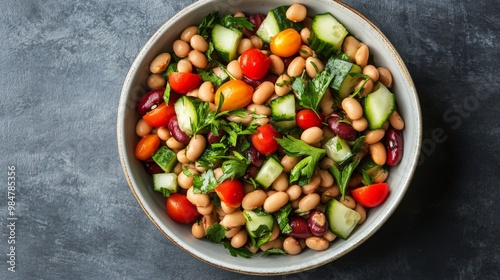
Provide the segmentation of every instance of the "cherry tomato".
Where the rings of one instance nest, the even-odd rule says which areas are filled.
[[[296,116],[296,122],[297,126],[305,130],[306,129],[313,127],[322,127],[322,119],[311,109],[302,109],[304,110],[299,111]]]
[[[274,138],[281,138],[281,136],[277,130],[270,124],[266,124],[257,128],[257,133],[251,135],[251,139],[254,147],[256,148],[259,153],[266,155],[272,154],[276,152],[280,147],[280,146]]]
[[[177,222],[181,223],[185,223],[185,224],[193,222],[196,218],[200,216],[199,212],[197,210],[196,206],[189,201],[185,195],[177,193],[173,193],[167,198],[166,203],[166,212],[171,218]]]
[[[233,180],[227,179],[222,182],[219,186],[215,188],[216,193],[222,202],[223,201],[229,207],[235,208],[240,206],[245,193],[242,183],[238,180]]]
[[[172,101],[171,100],[167,106],[164,102],[154,109],[150,111],[143,116],[144,121],[149,125],[153,127],[160,127],[167,126],[169,121],[175,114],[174,106],[174,102]]]
[[[378,183],[354,189],[351,192],[352,196],[356,202],[367,208],[375,207],[379,205],[384,202],[389,192],[389,188],[387,183]]]
[[[221,85],[216,92],[214,102],[216,106],[219,106],[220,99],[220,95],[223,94],[224,98],[223,103],[221,107],[221,111],[228,111],[233,110],[239,108],[243,108],[250,104],[252,100],[253,92],[254,91],[253,87],[240,80],[231,80]]]
[[[264,77],[267,73],[270,67],[271,62],[270,58],[259,50],[260,49],[252,48],[247,50],[242,53],[239,60],[241,69],[244,75],[254,80],[258,80]]]
[[[168,80],[172,90],[180,94],[185,94],[197,88],[201,85],[202,81],[201,77],[197,74],[191,73],[177,72],[169,73]]]
[[[159,147],[160,143],[160,139],[157,134],[149,134],[147,135],[142,137],[138,143],[137,143],[135,151],[135,157],[140,160],[146,160],[150,158],[156,151]]]
[[[280,32],[271,38],[270,47],[272,53],[277,55],[281,57],[290,57],[298,52],[302,44],[301,36],[296,30],[292,28],[288,28]]]

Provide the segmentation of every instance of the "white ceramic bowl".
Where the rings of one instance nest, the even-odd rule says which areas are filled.
[[[345,4],[329,0],[300,0],[307,7],[310,15],[327,12],[332,14],[355,36],[368,44],[377,66],[384,66],[392,70],[394,85],[392,90],[396,95],[399,111],[405,121],[404,138],[404,158],[398,166],[391,168],[388,182],[390,186],[390,194],[383,205],[370,210],[366,222],[357,228],[347,240],[338,239],[332,242],[329,249],[319,252],[307,249],[298,255],[255,257],[249,259],[231,256],[223,246],[192,237],[190,227],[172,221],[165,212],[165,200],[160,194],[153,192],[151,176],[147,174],[141,162],[134,157],[134,151],[138,138],[135,133],[135,125],[140,116],[135,111],[136,102],[147,91],[145,83],[149,74],[149,64],[156,55],[167,50],[171,50],[172,42],[177,39],[184,28],[190,25],[198,25],[204,15],[217,10],[221,13],[243,11],[248,14],[257,13],[266,13],[272,8],[297,2],[293,0],[202,0],[191,5],[173,17],[160,28],[145,45],[136,58],[124,82],[118,111],[117,126],[118,147],[122,166],[131,191],[146,214],[161,232],[172,242],[193,256],[209,264],[228,270],[247,274],[270,275],[289,274],[314,268],[335,260],[360,245],[379,229],[394,211],[407,190],[417,164],[421,141],[421,113],[417,93],[411,78],[400,56],[385,36],[370,22],[360,14]]]

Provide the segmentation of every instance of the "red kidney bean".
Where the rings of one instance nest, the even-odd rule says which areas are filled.
[[[244,30],[240,30],[249,38],[253,35],[254,35],[257,30],[260,26],[263,21],[266,17],[266,15],[262,14],[253,14],[248,17],[248,21],[252,23],[254,25],[253,30],[243,29]]]
[[[327,229],[327,222],[326,217],[324,213],[318,210],[312,210],[310,213],[308,223],[309,228],[312,234],[317,236],[321,236]]]
[[[332,113],[326,120],[331,131],[340,137],[346,140],[353,141],[357,138],[357,133],[355,129],[349,124],[345,122],[341,121],[342,120],[338,114]]]
[[[289,219],[289,223],[292,229],[292,231],[289,235],[293,237],[300,238],[306,238],[312,236],[312,233],[311,233],[306,220],[302,218],[298,217],[290,217]]]
[[[188,144],[190,140],[189,136],[184,132],[180,129],[178,122],[177,116],[173,116],[169,121],[168,126],[168,128],[171,134],[174,139],[183,144]]]
[[[275,75],[269,73],[261,79],[259,80],[255,80],[251,79],[244,75],[243,74],[242,80],[246,83],[250,85],[255,88],[256,88],[265,81],[269,81],[275,84],[278,78],[279,77]]]
[[[214,135],[210,130],[207,134],[207,140],[209,144],[218,143],[221,141],[222,137],[226,135],[226,132],[223,130],[219,130],[218,132],[218,136]]]
[[[285,67],[283,68],[287,69],[288,69],[288,68],[290,64],[298,55],[294,55],[289,57],[283,58],[283,62]]]
[[[396,165],[401,161],[403,154],[403,139],[402,132],[391,127],[386,131],[386,142],[387,158],[386,162],[388,166],[392,166]]]
[[[165,88],[158,88],[152,90],[147,93],[141,98],[137,104],[136,110],[139,114],[143,115],[155,108],[164,101],[163,98]]]
[[[265,159],[265,156],[261,155],[253,146],[249,146],[251,147],[247,150],[248,159],[249,158],[252,164],[253,165],[257,167],[261,167]]]
[[[163,169],[155,162],[144,162],[144,164],[146,171],[150,174],[164,173]]]

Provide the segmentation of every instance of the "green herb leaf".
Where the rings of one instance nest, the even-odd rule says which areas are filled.
[[[341,199],[344,200],[347,187],[348,183],[353,172],[359,163],[361,159],[356,159],[341,169],[335,165],[335,164],[331,166],[329,170],[335,179],[340,190],[342,197]]]
[[[198,33],[206,39],[208,39],[210,35],[211,31],[211,30],[216,23],[220,21],[220,19],[217,11],[213,13],[209,14],[203,18],[201,22],[198,27]]]
[[[270,229],[265,225],[261,224],[256,230],[252,232],[255,237],[249,236],[250,237],[252,246],[256,247],[260,247],[260,246],[268,241],[272,234],[272,229]]]
[[[284,150],[286,154],[293,157],[302,156],[306,156],[314,154],[323,155],[326,153],[326,149],[317,148],[309,145],[303,141],[289,135],[279,138],[274,138],[280,145]]]
[[[273,255],[287,255],[287,254],[284,250],[277,248],[272,248],[270,249],[269,249],[263,252],[261,256],[264,257],[262,256]]]
[[[274,216],[279,226],[281,233],[286,234],[288,234],[292,232],[292,228],[289,224],[289,215],[292,209],[290,204],[286,204],[286,205],[277,211],[273,213]]]
[[[221,21],[221,25],[222,25],[228,28],[235,28],[253,30],[254,25],[249,21],[248,21],[246,17],[234,17],[230,14],[226,14],[222,20]]]
[[[198,69],[198,73],[202,79],[203,81],[207,81],[211,82],[214,87],[219,87],[224,82],[222,78],[216,75],[212,70],[206,71],[202,69]]]
[[[242,155],[236,151],[232,151],[235,157],[224,157],[229,159],[222,163],[222,167],[223,175],[217,180],[222,183],[224,180],[229,179],[233,180],[244,176],[248,167],[251,161],[247,159]]]
[[[221,223],[214,223],[211,227],[207,228],[206,233],[206,235],[205,233],[207,239],[214,243],[221,243],[224,238],[225,238],[226,228],[221,225],[219,224]]]
[[[206,168],[213,169],[220,165],[222,162],[222,157],[226,155],[227,149],[228,148],[223,145],[217,145],[218,143],[214,144],[216,145],[212,144],[213,145],[207,147],[202,154],[197,160],[198,165],[199,165]]]
[[[210,169],[200,174],[202,175],[195,175],[194,179],[193,188],[193,193],[197,193],[206,194],[210,192],[215,189],[218,185],[219,184],[216,179],[214,173],[212,169]]]
[[[232,246],[231,246],[230,242],[225,241],[227,242],[223,242],[224,247],[229,250],[230,254],[235,257],[240,256],[246,258],[251,258],[254,254],[246,248],[245,247],[235,248]]]
[[[321,72],[314,78],[311,80],[303,78],[296,78],[292,84],[292,88],[296,94],[300,105],[303,107],[311,109],[317,112],[319,103],[326,91],[335,76],[330,70],[326,69]]]

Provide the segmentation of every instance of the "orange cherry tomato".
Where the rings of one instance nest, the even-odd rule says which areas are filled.
[[[154,109],[150,111],[143,116],[144,121],[150,126],[159,128],[160,127],[167,126],[170,119],[171,117],[175,116],[174,103],[172,99],[167,106],[164,102]]]
[[[350,192],[355,201],[361,205],[368,208],[375,207],[379,205],[384,202],[387,197],[389,192],[389,188],[387,183],[377,183],[354,189]]]
[[[225,179],[219,186],[215,188],[216,193],[222,202],[223,201],[229,207],[235,208],[240,206],[245,193],[242,183],[238,180]]]
[[[146,160],[152,156],[156,151],[159,147],[160,143],[160,139],[157,134],[148,134],[150,135],[143,136],[137,144],[136,146],[135,153],[135,157],[140,160]]]
[[[281,57],[290,57],[298,52],[302,44],[301,36],[296,30],[292,28],[288,28],[280,32],[271,38],[270,47],[272,53]]]
[[[240,80],[232,80],[225,83],[219,87],[215,95],[215,105],[219,106],[220,99],[220,95],[223,94],[224,99],[221,107],[221,111],[228,111],[236,109],[245,107],[251,103],[254,89],[253,87],[244,82]]]

